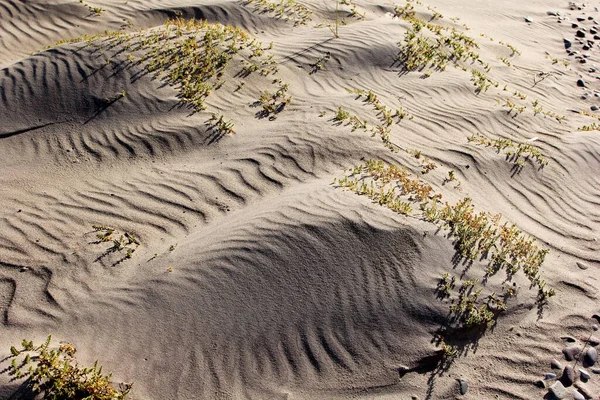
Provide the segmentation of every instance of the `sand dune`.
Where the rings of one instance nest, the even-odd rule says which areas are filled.
[[[312,21],[297,25],[243,2],[219,1],[200,3],[187,0],[107,2],[99,16],[78,1],[27,2],[0,0],[0,230],[0,356],[25,337],[41,341],[51,332],[57,340],[75,344],[82,364],[98,360],[117,382],[133,382],[132,399],[360,399],[543,398],[549,390],[532,384],[551,371],[552,358],[566,365],[561,350],[574,341],[583,348],[597,314],[600,216],[600,141],[597,130],[580,130],[594,122],[596,49],[582,50],[575,31],[585,26],[588,39],[600,14],[590,3],[580,10],[563,1],[501,2],[431,1],[417,9],[427,22],[435,9],[444,15],[443,23],[474,37],[496,86],[477,94],[469,72],[450,66],[444,71],[407,71],[397,57],[410,22],[394,17],[394,3],[355,2],[364,19],[351,16],[351,5],[342,5],[338,39],[327,26],[335,19],[335,2],[302,2],[312,13]],[[540,275],[557,292],[541,310],[525,277],[518,273],[508,285],[498,273],[486,283],[485,296],[515,283],[516,297],[509,300],[496,325],[480,337],[468,330],[447,330],[448,302],[440,301],[435,289],[445,271],[465,279],[483,279],[485,259],[468,266],[458,260],[448,232],[423,219],[416,204],[412,216],[404,216],[331,183],[370,158],[404,166],[452,204],[468,196],[479,210],[501,215],[550,251]],[[225,82],[206,99],[207,110],[198,112],[180,101],[180,87],[148,71],[142,52],[130,50],[132,43],[165,33],[164,20],[180,16],[240,27],[254,37],[276,61],[277,74],[240,76],[243,60],[235,57],[223,72]],[[334,121],[339,106],[373,127],[382,123],[381,114],[349,90],[372,90],[386,106],[407,112],[406,118],[390,127],[391,152],[377,135]],[[543,169],[532,158],[519,168],[503,152],[467,141],[474,134],[534,145],[549,162]],[[271,118],[263,118],[256,102],[264,89],[274,91],[276,79],[288,84],[292,101]],[[106,225],[140,239],[130,259],[98,239],[92,225]],[[55,45],[58,41],[108,31],[128,32],[132,38],[118,42],[119,34]],[[211,112],[233,121],[235,133],[222,135],[211,124]],[[448,366],[437,338],[442,331],[459,356]],[[0,398],[9,398],[18,385],[0,373]],[[598,380],[592,373],[586,389],[597,397]],[[468,381],[468,392],[461,396],[457,378]],[[426,159],[438,166],[430,172],[421,173]],[[564,39],[581,54],[567,55]],[[509,103],[525,107],[521,113],[507,108]],[[452,170],[457,180],[446,180]]]

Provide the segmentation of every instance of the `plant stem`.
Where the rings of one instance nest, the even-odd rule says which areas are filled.
[[[338,38],[339,38],[338,30],[339,20],[339,15],[338,17],[339,11],[339,0],[336,0],[336,13],[335,30],[335,37]]]

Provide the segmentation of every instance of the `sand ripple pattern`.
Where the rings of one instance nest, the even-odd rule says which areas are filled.
[[[394,215],[363,198],[333,188],[331,182],[348,168],[372,157],[404,164],[452,201],[471,196],[480,208],[502,214],[551,249],[544,277],[558,290],[558,300],[541,322],[526,295],[514,302],[515,311],[456,363],[457,373],[470,376],[472,395],[530,399],[537,395],[531,383],[561,349],[560,335],[586,333],[586,319],[572,310],[587,310],[597,302],[600,218],[600,140],[596,132],[577,132],[580,121],[564,109],[580,97],[567,70],[534,85],[532,71],[505,67],[497,58],[507,55],[499,39],[522,46],[523,56],[514,61],[532,68],[554,69],[541,50],[562,51],[552,24],[540,17],[539,29],[526,30],[530,43],[518,43],[527,28],[517,24],[510,5],[470,5],[464,20],[476,32],[486,32],[486,21],[499,20],[496,42],[483,43],[481,52],[493,58],[492,78],[502,83],[499,88],[475,95],[469,73],[453,68],[425,79],[419,72],[405,74],[395,58],[407,25],[388,16],[391,7],[358,3],[368,13],[365,21],[350,19],[334,40],[328,28],[312,25],[331,22],[332,4],[314,1],[315,22],[299,28],[234,1],[203,2],[142,0],[105,4],[103,15],[93,18],[79,2],[0,1],[0,305],[1,347],[32,333],[40,338],[52,331],[58,338],[75,342],[84,357],[97,358],[120,380],[136,382],[134,398],[281,399],[339,399],[385,396],[451,398],[455,393],[455,379],[445,374],[429,381],[430,373],[408,373],[400,380],[399,369],[418,367],[427,372],[437,351],[430,338],[445,316],[446,306],[435,299],[434,287],[442,272],[451,268],[452,245],[425,222]],[[256,119],[256,97],[264,89],[249,79],[242,91],[216,91],[207,102],[211,109],[235,121],[236,134],[217,140],[205,124],[211,112],[194,114],[178,103],[177,90],[149,77],[140,66],[131,66],[81,42],[37,52],[60,39],[127,26],[150,27],[178,14],[242,26],[265,43],[272,41],[283,81],[289,82],[293,102],[274,121]],[[413,156],[388,152],[376,136],[334,124],[333,115],[340,105],[374,125],[379,118],[369,105],[356,100],[346,88],[372,89],[390,108],[402,107],[415,118],[393,126],[392,140],[403,148],[420,150],[440,167],[425,177]],[[529,164],[518,173],[502,154],[470,144],[465,138],[474,133],[535,143],[551,162],[542,171]],[[130,261],[102,255],[109,244],[98,243],[91,224],[105,224],[136,235],[142,244]],[[529,108],[516,118],[498,103],[516,91],[527,92]],[[568,117],[563,123],[532,113],[530,103],[537,98],[545,108]],[[460,190],[441,184],[451,168],[462,182]],[[311,64],[327,53],[330,57],[323,69],[311,75]],[[451,17],[458,2],[431,2]],[[536,5],[513,4],[537,16]],[[124,91],[127,97],[108,105],[106,100]]]

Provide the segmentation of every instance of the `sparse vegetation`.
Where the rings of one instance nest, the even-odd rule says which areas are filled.
[[[591,123],[591,124],[582,126],[577,128],[578,131],[596,131],[600,130],[600,124],[595,123]]]
[[[429,22],[417,17],[413,0],[408,0],[404,6],[395,6],[394,16],[409,22],[411,26],[406,33],[404,41],[399,43],[400,51],[398,58],[408,71],[420,70],[428,66],[438,70],[445,70],[449,64],[459,66],[467,62],[479,62],[485,70],[489,70],[489,65],[481,61],[479,55],[474,51],[480,47],[473,38],[464,34],[453,27],[438,25],[431,21],[444,18],[441,14],[435,13]]]
[[[379,136],[387,148],[393,151],[397,151],[399,147],[393,144],[390,140],[391,129],[393,125],[399,123],[406,118],[411,120],[413,117],[409,115],[402,107],[394,109],[387,106],[381,102],[376,94],[371,90],[366,91],[366,90],[356,88],[354,89],[346,89],[347,92],[355,95],[357,100],[363,98],[363,102],[372,105],[374,110],[377,112],[376,117],[379,119],[380,123],[371,128],[370,131],[373,135]],[[362,126],[366,127],[366,120]]]
[[[311,74],[315,73],[323,69],[326,63],[330,60],[331,54],[328,52],[316,60],[315,61],[314,63],[310,65],[311,67]]]
[[[278,89],[274,94],[268,91],[263,91],[260,96],[259,103],[262,107],[262,111],[260,113],[261,116],[264,117],[276,118],[276,114],[280,113],[285,107],[287,105],[291,103],[292,97],[287,95],[287,93],[289,86],[288,84],[283,84],[280,80],[276,80],[280,85]]]
[[[212,129],[219,135],[223,135],[235,133],[233,129],[234,124],[232,120],[225,120],[223,115],[218,115],[213,113],[209,120],[209,124]]]
[[[273,2],[266,0],[246,0],[245,5],[254,5],[256,11],[275,14],[276,17],[284,20],[293,22],[296,25],[304,25],[312,20],[312,10],[294,0],[282,0],[279,2]]]
[[[92,228],[97,232],[96,236],[100,243],[101,242],[111,243],[113,245],[107,249],[106,253],[125,251],[125,258],[128,259],[132,258],[133,254],[139,246],[141,244],[134,235],[128,232],[124,232],[123,234],[119,235],[118,239],[115,239],[115,229],[104,225],[93,225]]]
[[[548,164],[548,160],[544,157],[538,149],[530,144],[515,142],[509,139],[505,139],[501,138],[497,139],[489,139],[479,134],[468,136],[469,143],[470,142],[488,147],[492,147],[496,149],[498,153],[503,152],[510,161],[522,168],[530,158],[536,161],[541,169]]]
[[[109,105],[121,99],[126,97],[126,91],[123,89],[121,92],[112,97],[104,99],[105,104]]]
[[[381,161],[372,160],[353,168],[350,174],[341,179],[335,179],[334,184],[370,198],[375,202],[401,214],[419,217],[435,224],[448,231],[453,240],[458,255],[465,260],[487,260],[488,264],[484,277],[487,278],[503,270],[507,273],[506,282],[510,282],[520,270],[528,278],[532,287],[538,288],[538,299],[542,304],[549,297],[555,294],[554,290],[546,288],[546,282],[540,278],[539,272],[548,250],[539,248],[535,243],[535,239],[527,236],[513,224],[501,223],[501,216],[483,212],[476,213],[470,198],[465,198],[454,205],[441,203],[441,195],[434,192],[431,186],[411,176],[406,169],[387,164]],[[500,298],[494,293],[482,298],[482,289],[480,280],[464,279],[456,292],[455,286],[459,283],[457,279],[445,274],[436,288],[441,298],[450,300],[450,309],[455,323],[468,327],[493,325],[497,315],[506,309],[505,301],[514,294],[514,289],[508,286]],[[421,211],[413,215],[411,205],[416,203]]]
[[[514,46],[510,44],[500,41],[499,44],[505,46],[511,50],[511,56],[516,55],[521,55],[521,52]]]
[[[80,3],[86,7],[90,11],[91,15],[96,16],[100,16],[103,11],[105,11],[103,8],[99,7],[94,7],[84,2],[84,0],[79,0]]]
[[[471,80],[476,88],[476,92],[484,92],[488,90],[491,86],[498,87],[498,83],[491,80],[487,75],[476,69],[471,69],[471,73],[472,75]]]
[[[240,71],[231,75],[243,78],[255,72],[265,77],[278,72],[277,63],[267,48],[240,28],[202,21],[178,19],[167,20],[162,27],[131,33],[120,31],[108,31],[94,36],[86,35],[73,39],[60,41],[56,44],[85,42],[89,45],[94,45],[103,51],[108,51],[118,47],[114,57],[121,53],[130,65],[143,65],[150,74],[177,88],[182,103],[190,105],[197,112],[207,109],[206,99],[215,91],[221,88],[225,83],[226,68],[232,64],[242,65]],[[284,95],[289,86],[277,79],[264,83],[274,85],[278,82],[275,100],[281,98],[285,104],[292,98]],[[275,108],[281,107],[278,103],[269,105]],[[237,87],[243,86],[243,80]]]
[[[63,343],[57,348],[50,347],[52,337],[48,336],[45,342],[37,346],[31,341],[23,340],[19,349],[13,345],[10,349],[12,362],[7,369],[8,373],[15,380],[25,380],[24,384],[35,394],[40,396],[44,399],[59,400],[87,399],[92,400],[116,400],[125,399],[132,387],[132,383],[121,384],[119,389],[115,388],[111,382],[111,374],[103,375],[97,360],[92,367],[80,367],[74,357],[76,350],[71,344]]]
[[[546,53],[546,57],[547,59],[550,58],[552,62],[553,65],[561,63],[565,68],[568,68],[570,64],[568,60],[567,59],[563,59],[561,60],[558,58],[556,58],[549,55],[551,54]]]
[[[336,114],[333,119],[337,122],[343,122],[350,118],[350,114],[348,111],[344,110],[342,106],[339,106]]]

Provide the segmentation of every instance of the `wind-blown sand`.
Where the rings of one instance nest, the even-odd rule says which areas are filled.
[[[598,120],[575,112],[600,104],[594,94],[599,47],[582,51],[573,22],[589,30],[600,17],[592,2],[580,10],[565,1],[427,1],[457,27],[467,24],[498,86],[476,95],[469,73],[453,68],[424,77],[425,70],[405,73],[395,60],[409,23],[392,17],[393,3],[355,2],[366,19],[352,18],[346,4],[340,12],[347,24],[339,28],[339,39],[325,26],[334,20],[335,1],[301,2],[313,11],[313,20],[300,27],[237,1],[108,1],[98,17],[77,1],[36,1],[0,0],[0,356],[24,338],[42,341],[50,332],[57,341],[73,342],[83,365],[98,360],[115,382],[134,382],[131,399],[413,399],[538,399],[549,392],[532,384],[551,371],[552,358],[567,366],[561,352],[566,345],[584,346],[598,313],[600,238],[600,132],[577,130]],[[460,275],[463,267],[453,265],[455,250],[445,231],[417,217],[405,217],[331,183],[368,158],[404,165],[452,203],[469,196],[478,209],[500,214],[550,250],[540,274],[556,292],[541,314],[526,280],[518,278],[520,289],[494,327],[476,341],[460,333],[448,338],[461,353],[447,369],[439,369],[440,348],[433,339],[448,314],[448,304],[436,298],[435,287],[445,271]],[[156,27],[177,15],[241,27],[266,45],[271,42],[282,81],[288,83],[292,101],[275,119],[257,118],[254,104],[265,80],[254,75],[246,78],[243,90],[235,91],[234,78],[207,98],[207,110],[196,113],[179,103],[177,88],[143,73],[143,67],[124,68],[125,56],[115,56],[108,65],[102,51],[80,42],[42,49],[61,40],[111,30]],[[439,167],[426,175],[413,155],[388,151],[376,135],[334,124],[333,117],[339,105],[375,125],[376,113],[345,88],[371,89],[390,108],[402,107],[411,117],[392,127],[391,140],[404,149],[419,150]],[[542,170],[531,160],[518,172],[502,153],[466,141],[475,134],[535,144],[550,162]],[[134,234],[141,242],[131,259],[104,253],[109,244],[96,242],[95,223]],[[235,133],[216,139],[205,123],[215,111],[234,121]],[[501,104],[516,91],[527,95],[525,111],[516,116]],[[18,383],[1,374],[0,398],[10,398]],[[566,117],[564,121],[532,112],[535,98],[547,110]],[[580,391],[599,396],[600,380],[593,375]],[[313,74],[311,64],[328,52],[331,58]],[[461,187],[443,182],[450,169],[455,171]],[[563,39],[568,39],[579,55],[567,56]],[[468,392],[461,397],[457,379],[468,381]],[[125,90],[126,96],[107,106],[105,100]],[[468,272],[485,270],[484,262],[475,262]],[[522,54],[514,54],[499,41],[514,45]],[[588,87],[577,87],[580,74]],[[575,59],[588,52],[584,65]]]

